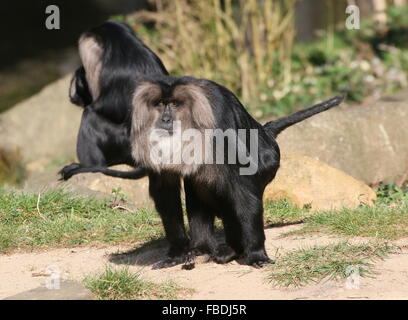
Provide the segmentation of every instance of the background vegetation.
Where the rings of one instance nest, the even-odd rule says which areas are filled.
[[[360,30],[347,30],[344,25],[346,14],[336,23],[328,11],[327,28],[320,31],[316,40],[306,43],[295,42],[295,0],[284,1],[274,0],[259,1],[255,0],[242,1],[222,0],[200,1],[176,0],[153,0],[154,11],[139,11],[131,15],[114,17],[125,20],[132,25],[145,42],[159,54],[173,75],[190,75],[214,80],[228,87],[244,101],[256,117],[272,115],[278,116],[286,114],[341,92],[347,92],[349,102],[363,102],[397,90],[407,86],[408,57],[407,43],[408,18],[408,6],[390,6],[384,11],[385,17],[380,22],[373,17],[364,20]]]
[[[75,45],[80,32],[120,12],[126,15],[113,17],[128,21],[148,45],[159,54],[173,75],[190,75],[214,80],[228,87],[240,97],[255,117],[278,116],[286,114],[343,91],[348,92],[348,102],[364,102],[395,91],[407,86],[407,52],[408,8],[406,0],[195,0],[122,0],[117,2],[98,0],[83,0],[81,17],[73,10],[77,6],[58,0],[53,4],[58,4],[64,14],[64,28],[56,32],[47,32],[38,21],[42,21],[45,3],[32,4],[28,9],[36,15],[27,15],[24,26],[8,32],[1,53],[7,57],[0,62],[0,113],[41,89],[44,85],[73,70],[78,63]],[[345,9],[347,4],[358,4],[364,21],[359,30],[345,30],[346,16]],[[9,3],[7,8],[10,12],[23,11],[20,4]],[[64,47],[66,51],[50,53],[48,49]],[[29,60],[20,59],[29,54]]]

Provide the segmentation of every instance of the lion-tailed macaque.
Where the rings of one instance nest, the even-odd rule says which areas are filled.
[[[79,40],[79,52],[82,64],[76,71],[72,79],[69,94],[72,103],[84,108],[77,141],[77,155],[80,163],[73,163],[64,167],[60,172],[62,180],[67,180],[77,174],[85,172],[100,172],[106,175],[123,178],[137,179],[146,175],[144,170],[136,165],[131,156],[131,151],[129,139],[132,95],[136,79],[146,75],[161,74],[168,74],[162,62],[135,34],[131,27],[121,21],[108,21],[83,33]],[[117,164],[126,164],[136,168],[127,172],[110,169],[108,167]]]
[[[340,104],[343,98],[336,97],[312,107],[262,125],[252,118],[234,94],[226,88],[211,81],[185,77],[156,76],[145,79],[137,83],[133,99],[133,108],[131,128],[132,155],[135,161],[145,168],[150,178],[150,193],[161,217],[170,247],[167,258],[156,264],[154,268],[168,267],[188,261],[192,255],[209,254],[216,263],[225,263],[237,258],[243,263],[257,267],[273,262],[266,253],[264,244],[265,240],[263,225],[263,195],[266,185],[274,179],[280,163],[280,151],[275,139],[282,130],[309,117]],[[180,190],[180,181],[183,177],[191,240],[184,229]],[[214,234],[214,220],[217,215],[222,220],[225,233],[225,243],[217,243]]]

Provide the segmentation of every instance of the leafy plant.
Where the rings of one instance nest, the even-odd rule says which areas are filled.
[[[388,204],[401,202],[404,201],[408,202],[408,187],[407,183],[405,183],[400,187],[398,186],[394,183],[387,183],[380,186],[377,190],[377,202],[382,203]]]

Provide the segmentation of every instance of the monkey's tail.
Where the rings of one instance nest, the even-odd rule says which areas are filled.
[[[275,138],[285,129],[314,115],[320,113],[336,106],[340,104],[345,98],[345,96],[337,96],[321,103],[315,105],[311,107],[297,112],[288,116],[267,122],[264,126],[266,130],[272,133]]]
[[[69,180],[73,176],[77,174],[84,173],[103,173],[104,175],[126,179],[132,179],[136,180],[142,178],[148,174],[143,168],[136,168],[130,171],[123,171],[115,170],[104,167],[79,167],[74,169],[65,171],[63,168],[59,173],[61,177],[59,180]]]
[[[106,168],[101,168],[97,171],[93,171],[96,172],[100,172],[108,176],[117,177],[125,179],[139,179],[144,177],[148,174],[147,173],[143,168],[137,168],[133,170],[129,171],[124,171],[114,170]]]

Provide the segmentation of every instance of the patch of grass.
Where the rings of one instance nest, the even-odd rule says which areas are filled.
[[[318,212],[310,215],[304,218],[304,225],[302,229],[289,232],[284,236],[323,232],[351,237],[353,236],[372,237],[380,239],[388,239],[392,240],[408,236],[408,196],[406,186],[400,188],[389,184],[382,187],[377,191],[378,199],[373,207],[361,206],[355,209],[344,209],[337,211],[332,211]]]
[[[301,209],[292,204],[289,200],[285,199],[279,200],[269,201],[265,204],[264,209],[264,220],[267,225],[298,223],[304,220],[304,218],[308,216],[309,210],[305,209]]]
[[[344,236],[353,236],[372,237],[380,239],[396,239],[408,236],[408,211],[407,207],[390,207],[377,205],[373,207],[362,207],[354,210],[348,209],[337,211],[319,212],[304,219],[305,224],[302,229],[286,233],[285,236],[322,232]]]
[[[102,273],[92,276],[85,277],[84,282],[85,286],[100,300],[128,300],[151,299],[178,299],[184,293],[188,291],[171,281],[159,284],[146,280],[141,277],[140,272],[136,273],[130,272],[128,268],[116,269],[109,267],[107,267]]]
[[[0,188],[0,253],[17,249],[24,249],[48,247],[73,246],[90,243],[112,243],[145,241],[160,238],[163,234],[161,220],[154,211],[149,209],[142,209],[135,211],[120,210],[111,208],[109,200],[102,200],[86,197],[79,197],[62,190],[49,191],[43,194],[29,194],[17,192],[11,192]]]
[[[316,246],[294,250],[278,258],[276,264],[270,266],[268,270],[269,273],[268,278],[274,285],[285,287],[297,287],[305,285],[312,282],[319,282],[325,279],[336,279],[347,278],[349,267],[353,267],[358,268],[359,276],[366,276],[372,274],[373,261],[384,258],[394,248],[385,243],[372,243],[356,245],[345,242],[340,243],[323,246]]]

